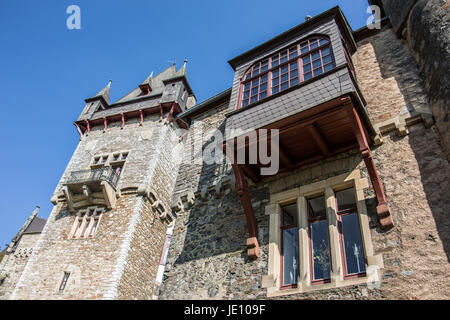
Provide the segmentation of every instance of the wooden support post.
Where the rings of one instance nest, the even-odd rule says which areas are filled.
[[[386,230],[390,229],[394,226],[390,209],[388,205],[383,186],[375,165],[371,151],[368,145],[367,141],[361,121],[357,112],[351,103],[345,103],[345,109],[351,122],[353,129],[356,138],[371,180],[378,202],[377,211],[380,221],[382,229]]]
[[[139,109],[140,115],[140,126],[142,126],[144,122],[144,116],[142,108],[140,111]]]
[[[159,105],[160,111],[160,121],[164,120],[163,119],[163,109],[162,104]]]
[[[106,117],[103,118],[104,122],[104,131],[106,131],[107,130],[108,122]]]
[[[175,103],[173,103],[168,116],[166,120],[166,123],[169,123],[171,120],[171,118],[173,114],[175,106]]]
[[[258,231],[256,218],[253,209],[250,197],[248,191],[246,182],[243,174],[241,169],[238,164],[234,163],[232,166],[233,170],[236,180],[236,190],[238,194],[246,216],[249,232],[249,237],[247,240],[248,257],[252,259],[257,259],[259,256]]]
[[[124,113],[122,113],[121,116],[121,128],[122,130],[125,126],[125,123],[126,119]]]
[[[86,125],[87,129],[87,133],[90,134],[90,124],[89,120],[85,120]]]
[[[75,125],[80,136],[80,140],[81,139],[83,135],[83,131],[82,133],[81,129],[78,124],[74,122],[74,126]]]

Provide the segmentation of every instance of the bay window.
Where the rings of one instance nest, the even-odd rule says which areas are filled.
[[[245,107],[269,96],[281,92],[302,82],[308,80],[333,69],[335,65],[329,38],[325,37],[313,37],[305,41],[300,42],[265,59],[253,65],[244,75],[241,82],[239,107]]]
[[[368,178],[361,178],[359,169],[355,171],[298,188],[271,195],[270,203],[266,208],[266,214],[270,215],[269,252],[268,274],[263,277],[263,286],[268,289],[268,296],[273,296],[314,291],[372,282],[380,279],[379,269],[383,267],[382,255],[374,255],[371,239],[368,219],[363,190],[369,187]]]

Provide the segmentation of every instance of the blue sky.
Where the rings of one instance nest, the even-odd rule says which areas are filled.
[[[188,58],[188,78],[198,100],[201,101],[231,86],[233,74],[227,61],[236,56],[304,21],[306,15],[316,15],[336,5],[340,6],[354,30],[364,26],[369,15],[365,12],[368,5],[366,0],[320,0],[316,1],[294,0],[265,1],[261,0],[151,1],[138,0],[118,1],[91,0],[25,1],[1,0],[0,5],[0,103],[1,115],[0,136],[1,163],[0,180],[0,246],[9,243],[36,205],[41,207],[39,216],[47,219],[52,207],[50,198],[80,138],[73,124],[84,106],[84,99],[94,95],[112,79],[111,100],[115,101],[136,87],[153,71],[157,73],[169,66],[175,59],[179,66]],[[66,26],[66,8],[74,4],[81,8],[81,30],[68,30]]]

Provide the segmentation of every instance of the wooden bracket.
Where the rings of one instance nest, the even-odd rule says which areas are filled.
[[[390,209],[388,205],[383,185],[377,171],[370,148],[369,147],[360,118],[356,110],[352,105],[349,104],[344,107],[352,124],[353,130],[366,166],[378,201],[377,212],[381,225],[382,229],[387,230],[391,229],[394,226]]]
[[[126,117],[125,116],[123,112],[121,115],[121,128],[122,130],[125,126]]]
[[[90,128],[91,130],[90,125],[90,124],[89,120],[85,120],[86,125],[87,129],[87,133],[90,134]]]
[[[144,116],[142,108],[140,111],[139,109],[140,115],[140,126],[142,126],[144,122]]]
[[[236,180],[236,190],[238,194],[246,216],[249,232],[249,239],[247,239],[247,243],[248,255],[250,259],[257,259],[259,256],[258,233],[257,223],[248,191],[246,182],[242,171],[238,164],[234,163],[232,166],[233,170]]]
[[[106,131],[107,130],[108,122],[106,117],[103,118],[104,122],[104,131]]]

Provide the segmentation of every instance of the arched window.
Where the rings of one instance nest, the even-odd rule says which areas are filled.
[[[252,66],[244,75],[241,82],[240,95],[240,108],[256,102],[270,95],[275,94],[328,71],[333,69],[335,65],[329,38],[316,36],[292,46],[288,49],[283,50],[266,59],[259,62]]]

